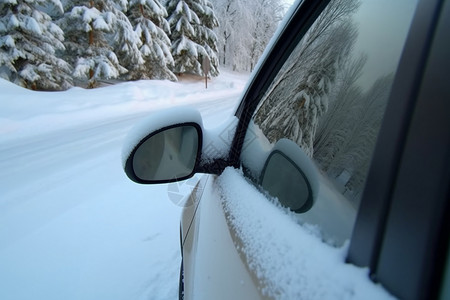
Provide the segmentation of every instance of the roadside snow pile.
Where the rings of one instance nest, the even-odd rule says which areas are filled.
[[[86,126],[86,124],[94,124],[100,121],[103,123],[126,116],[137,119],[154,111],[177,106],[195,106],[202,114],[204,124],[214,127],[221,123],[214,114],[219,111],[227,111],[232,115],[238,99],[248,78],[248,74],[240,74],[223,71],[220,76],[208,82],[208,89],[206,89],[203,81],[185,76],[178,83],[158,80],[143,80],[131,82],[125,82],[110,86],[94,89],[83,89],[75,87],[63,92],[38,92],[27,90],[0,78],[0,88],[2,92],[0,110],[0,127],[1,141],[23,138],[51,132],[58,130],[67,130],[77,126]],[[215,105],[211,107],[211,101],[216,101]],[[231,112],[229,106],[233,108]]]
[[[368,270],[344,263],[347,247],[335,248],[323,242],[317,233],[306,227],[297,224],[286,209],[281,208],[272,203],[254,187],[235,169],[227,168],[219,178],[218,183],[223,200],[224,207],[228,215],[228,219],[242,243],[242,250],[245,255],[251,269],[264,284],[261,291],[264,295],[278,299],[316,299],[320,300],[329,299],[395,299],[379,285],[373,283],[368,276]]]

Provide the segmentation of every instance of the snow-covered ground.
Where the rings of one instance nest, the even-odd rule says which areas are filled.
[[[201,112],[205,127],[211,128],[231,114],[249,76],[223,72],[221,76],[210,81],[206,91],[204,82],[186,78],[177,83],[162,81],[147,81],[129,82],[92,90],[74,88],[65,92],[31,92],[0,79],[0,300],[45,299],[96,299],[177,299],[180,260],[179,245],[179,216],[181,208],[171,202],[168,196],[169,185],[146,186],[134,184],[126,178],[121,166],[121,148],[125,135],[136,122],[156,110],[179,105],[192,105]]]

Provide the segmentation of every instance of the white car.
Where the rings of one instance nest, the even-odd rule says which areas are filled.
[[[191,299],[376,299],[450,299],[450,285],[448,251],[450,227],[450,160],[450,58],[450,1],[426,0],[303,0],[295,4],[261,60],[234,115],[215,130],[205,130],[199,112],[189,108],[178,108],[156,113],[130,133],[124,148],[124,169],[130,180],[145,184],[165,183],[185,180],[197,174],[203,174],[186,204],[182,216],[180,237],[183,257],[180,275],[180,298]]]

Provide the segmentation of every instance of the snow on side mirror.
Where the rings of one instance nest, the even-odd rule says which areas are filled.
[[[200,114],[195,110],[188,108],[177,108],[155,113],[135,127],[127,137],[122,153],[123,157],[123,165],[125,172],[130,179],[138,183],[148,184],[165,183],[183,180],[193,176],[194,175],[200,159],[202,146],[202,125]]]
[[[194,123],[188,123],[165,128],[151,134],[142,140],[131,154],[125,165],[125,171],[129,178],[136,182],[143,183],[162,183],[183,180],[193,176],[198,159],[200,155],[201,143],[201,131],[198,125]]]

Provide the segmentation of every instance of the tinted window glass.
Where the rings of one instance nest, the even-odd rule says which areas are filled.
[[[265,160],[274,144],[279,140],[285,138],[292,140],[315,162],[321,173],[319,193],[313,206],[308,212],[298,215],[299,220],[317,225],[325,239],[339,243],[349,237],[370,163],[373,150],[397,67],[416,5],[416,1],[402,0],[333,0],[318,17],[289,57],[265,94],[255,112],[247,134],[242,155],[243,165],[252,178],[259,178]]]

